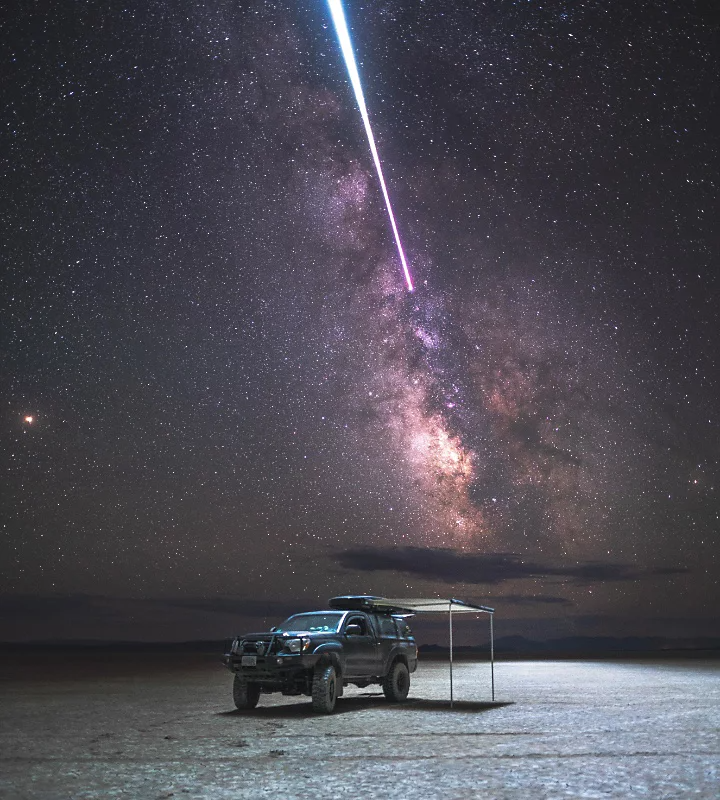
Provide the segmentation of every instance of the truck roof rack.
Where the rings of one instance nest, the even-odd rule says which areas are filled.
[[[376,606],[374,601],[380,601],[384,598],[377,596],[355,595],[333,597],[329,601],[329,608],[336,610],[374,610]]]

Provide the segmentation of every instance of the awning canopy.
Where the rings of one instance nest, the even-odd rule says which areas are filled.
[[[341,610],[376,610],[394,614],[447,613],[476,613],[483,612],[493,614],[495,609],[486,606],[478,605],[454,598],[387,598],[376,596],[358,595],[335,597],[329,600],[330,608]]]
[[[482,612],[494,614],[494,608],[474,604],[454,598],[445,599],[439,598],[379,598],[376,604],[378,608],[389,607],[394,611],[416,614],[425,613],[449,613],[477,613]]]

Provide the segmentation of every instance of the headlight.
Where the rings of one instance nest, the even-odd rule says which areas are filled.
[[[311,640],[308,638],[303,637],[301,638],[296,638],[287,640],[284,645],[284,651],[291,653],[298,654],[305,651],[309,648]]]

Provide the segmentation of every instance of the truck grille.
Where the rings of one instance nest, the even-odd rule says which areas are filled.
[[[262,656],[268,653],[270,642],[262,640],[264,641],[243,641],[238,651],[247,654],[255,654],[259,656]]]

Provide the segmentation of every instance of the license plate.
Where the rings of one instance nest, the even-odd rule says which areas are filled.
[[[241,667],[255,667],[257,664],[257,656],[241,656]]]

